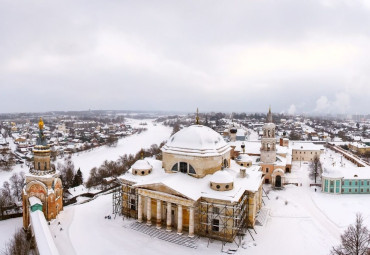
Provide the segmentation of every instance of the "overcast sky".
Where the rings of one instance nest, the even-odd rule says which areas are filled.
[[[195,111],[196,107],[203,111],[267,112],[270,103],[274,112],[305,113],[370,113],[370,0],[336,0],[299,1],[295,0],[193,1],[132,1],[114,0],[32,1],[0,0],[0,112],[13,112],[98,109]]]

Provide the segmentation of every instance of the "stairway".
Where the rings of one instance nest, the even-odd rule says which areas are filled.
[[[262,208],[259,212],[256,219],[256,225],[263,226],[266,222],[270,210],[266,208]]]
[[[191,248],[192,248],[196,249],[197,247],[196,240],[197,242],[198,238],[191,238],[186,235],[179,235],[175,232],[169,232],[164,229],[158,229],[154,226],[149,226],[145,224],[137,222],[135,222],[130,225],[131,230],[132,229],[148,235],[152,237],[152,238],[156,238],[173,243]]]

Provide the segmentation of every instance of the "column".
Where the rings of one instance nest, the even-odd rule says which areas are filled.
[[[177,210],[178,208],[178,221],[177,234],[182,235],[182,229],[183,225],[182,227],[183,219],[183,210],[182,205],[178,205]]]
[[[142,196],[140,195],[138,195],[138,222],[141,223],[143,222],[143,205]]]
[[[151,226],[149,225],[153,224],[151,222],[151,198],[149,197],[147,197],[147,225]]]
[[[194,207],[190,207],[189,218],[189,237],[193,238],[194,236]]]
[[[162,205],[161,200],[158,199],[157,202],[157,216],[156,225],[157,229],[160,229],[161,227],[161,203]]]
[[[167,205],[167,229],[165,230],[170,231],[172,230],[171,223],[172,216],[171,213],[172,207],[170,202],[168,202]]]

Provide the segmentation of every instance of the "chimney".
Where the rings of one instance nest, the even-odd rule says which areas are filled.
[[[245,178],[246,176],[246,168],[240,168],[240,176],[241,178]]]

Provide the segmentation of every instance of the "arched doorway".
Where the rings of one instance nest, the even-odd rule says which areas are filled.
[[[281,187],[281,176],[279,175],[277,175],[275,181],[275,187]]]

